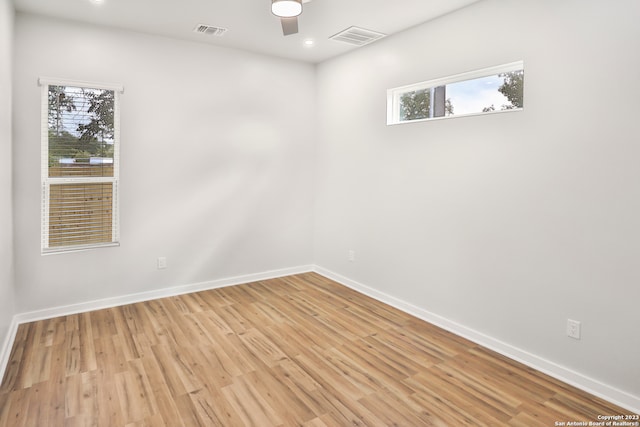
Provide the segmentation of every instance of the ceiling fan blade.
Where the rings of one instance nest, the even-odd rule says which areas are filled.
[[[281,22],[283,31],[283,33],[285,36],[298,33],[298,21],[297,17],[292,17],[290,18],[281,18]]]

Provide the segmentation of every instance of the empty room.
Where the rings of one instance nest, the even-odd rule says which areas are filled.
[[[0,427],[83,426],[541,426],[640,426],[640,3],[636,0],[0,0]]]

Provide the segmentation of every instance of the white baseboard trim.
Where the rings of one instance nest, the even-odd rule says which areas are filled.
[[[552,361],[545,359],[455,322],[372,288],[345,277],[319,266],[315,266],[314,271],[319,274],[350,288],[428,322],[485,347],[566,383],[631,411],[636,414],[640,414],[640,398],[560,365]]]
[[[115,307],[140,302],[147,301],[190,293],[264,280],[313,271],[313,266],[309,265],[275,270],[196,283],[166,288],[133,294],[97,300],[17,314],[15,318],[18,324],[25,323],[96,310]]]
[[[115,307],[129,304],[201,291],[225,287],[314,271],[312,265],[308,265],[274,270],[258,273],[239,276],[161,289],[122,296],[103,299],[63,306],[16,314],[13,318],[7,335],[0,350],[0,380],[1,382],[9,362],[9,358],[19,325],[25,323],[96,310]]]
[[[2,382],[7,367],[8,367],[10,355],[17,332],[19,325],[14,315],[11,321],[10,325],[4,340],[1,348],[0,346],[0,383]]]

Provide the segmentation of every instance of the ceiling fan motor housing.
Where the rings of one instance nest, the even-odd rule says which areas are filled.
[[[272,0],[272,13],[277,16],[285,18],[289,18],[299,16],[302,12],[302,0]]]

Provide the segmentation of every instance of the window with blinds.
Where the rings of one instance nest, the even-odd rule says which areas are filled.
[[[119,96],[123,89],[119,86],[40,79],[42,90],[42,158],[41,162],[42,190],[42,254],[118,245],[119,238],[118,221],[119,119]]]

